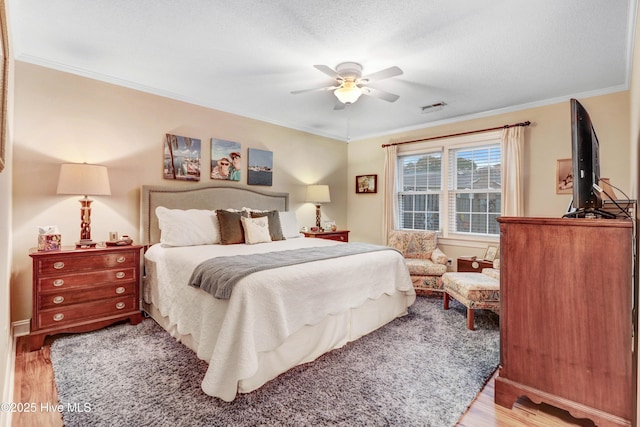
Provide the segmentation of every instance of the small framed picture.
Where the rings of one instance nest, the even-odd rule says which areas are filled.
[[[362,175],[356,176],[356,194],[377,193],[377,177],[376,173],[371,175]]]
[[[557,160],[556,177],[556,194],[573,194],[573,184],[572,159],[568,159],[561,159]]]
[[[483,259],[487,261],[494,261],[496,258],[498,252],[498,248],[494,246],[488,246],[485,253]]]

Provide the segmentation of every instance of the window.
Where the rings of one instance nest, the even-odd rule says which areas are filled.
[[[477,237],[494,237],[499,235],[499,227],[496,220],[501,211],[502,191],[501,163],[502,157],[499,132],[447,140],[441,147],[430,147],[426,144],[399,152],[398,156],[396,193],[398,203],[397,224],[400,229],[431,230],[440,232],[444,237],[465,235]]]
[[[441,152],[416,155],[398,156],[399,165],[398,170],[401,175],[398,196],[398,204],[400,213],[398,222],[401,229],[440,230],[440,200],[442,192],[442,181]]]
[[[465,233],[485,235],[499,235],[499,228],[496,220],[501,210],[501,155],[500,144],[473,148],[451,149],[449,156],[449,189],[448,193],[450,218],[449,225],[449,231],[453,233]]]

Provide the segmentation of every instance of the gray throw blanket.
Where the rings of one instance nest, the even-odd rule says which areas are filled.
[[[189,281],[190,286],[203,289],[219,299],[229,299],[234,286],[239,280],[248,275],[259,271],[309,262],[329,259],[370,252],[395,249],[390,247],[363,243],[348,243],[339,245],[324,247],[316,247],[255,254],[218,257],[207,260],[198,265],[194,270]]]

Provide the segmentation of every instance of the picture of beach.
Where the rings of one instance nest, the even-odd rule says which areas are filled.
[[[240,181],[242,160],[241,151],[241,144],[237,142],[213,138],[211,138],[211,178],[216,179],[236,181]]]
[[[200,181],[200,175],[201,141],[198,139],[170,134],[166,134],[164,146],[164,158],[163,175],[165,179]]]
[[[272,186],[273,152],[264,150],[248,148],[248,163],[247,184],[252,185],[259,185]]]

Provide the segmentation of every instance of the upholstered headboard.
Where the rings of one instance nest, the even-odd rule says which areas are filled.
[[[160,231],[155,210],[159,205],[171,209],[206,209],[210,210],[231,208],[238,209],[245,207],[256,209],[286,211],[289,207],[289,194],[267,191],[221,182],[213,183],[178,186],[143,186],[141,193],[141,242],[144,246],[160,242]]]

